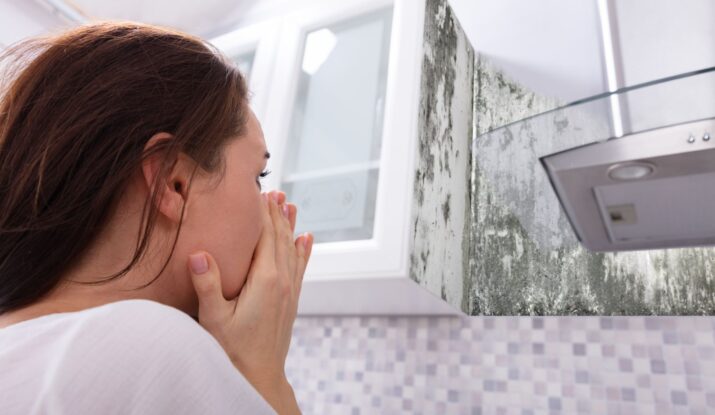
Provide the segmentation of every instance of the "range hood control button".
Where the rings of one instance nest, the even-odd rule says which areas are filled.
[[[709,133],[705,133],[703,136],[703,141],[709,141],[711,137]]]
[[[696,139],[695,138],[692,134],[691,134],[688,139],[688,143],[694,143]]]

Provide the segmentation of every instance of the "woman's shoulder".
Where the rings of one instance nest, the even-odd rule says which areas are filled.
[[[124,344],[123,353],[138,353],[137,359],[142,360],[157,358],[178,360],[192,358],[192,350],[214,357],[222,363],[230,364],[230,360],[216,339],[188,314],[176,308],[155,301],[142,299],[130,299],[107,304],[96,308],[94,315],[88,315],[85,330],[105,335],[107,346],[118,344]]]
[[[77,311],[50,314],[20,322],[0,330],[0,357],[30,351],[40,352],[44,349],[53,350],[45,355],[66,365],[76,361],[92,359],[103,360],[110,365],[119,359],[125,364],[160,364],[166,359],[180,360],[186,357],[186,348],[190,347],[213,356],[214,360],[230,361],[217,341],[192,318],[181,310],[155,301],[143,299],[127,299]]]
[[[34,331],[38,329],[70,324],[87,324],[99,319],[105,322],[109,319],[123,320],[138,316],[144,317],[141,321],[149,324],[153,322],[167,320],[177,323],[186,324],[190,327],[195,320],[176,308],[154,301],[146,299],[125,299],[75,311],[61,312],[46,314],[6,325],[0,328],[0,333],[14,333],[26,331],[30,328]],[[4,330],[6,328],[11,330]]]
[[[133,299],[115,302],[77,312],[55,314],[23,322],[0,331],[0,365],[6,369],[0,376],[0,389],[23,385],[15,397],[16,408],[26,408],[24,402],[42,402],[43,409],[52,412],[64,412],[57,407],[43,406],[61,404],[73,409],[92,408],[91,412],[116,413],[118,402],[129,403],[137,412],[208,413],[276,413],[234,366],[215,338],[183,311],[154,301]],[[5,413],[0,402],[0,413]]]
[[[105,340],[110,346],[107,351],[114,349],[111,345],[124,344],[142,345],[145,353],[153,347],[164,347],[172,345],[174,341],[207,343],[220,348],[216,340],[191,317],[179,309],[155,301],[144,299],[129,299],[112,302],[78,311],[51,314],[18,323],[4,331],[18,330],[22,337],[34,338],[46,336],[55,339],[63,338],[65,342],[72,342],[78,347],[83,343],[90,343],[95,346]],[[28,336],[23,336],[24,331]]]
[[[119,331],[124,335],[155,333],[178,335],[188,335],[192,336],[201,335],[201,337],[210,336],[194,319],[184,312],[174,307],[166,305],[156,301],[144,299],[129,299],[114,302],[81,311],[84,315],[78,316],[77,322],[99,330],[106,330],[115,333]]]
[[[97,355],[108,360],[115,360],[142,365],[145,369],[152,365],[162,366],[166,362],[179,365],[183,361],[195,359],[194,353],[200,353],[215,364],[231,365],[230,360],[216,339],[197,322],[186,313],[176,308],[155,301],[143,299],[123,300],[84,310],[68,322],[63,332],[72,336],[71,340],[77,350],[88,348],[84,353]]]
[[[166,319],[179,323],[187,324],[192,327],[198,324],[194,319],[184,312],[176,308],[156,301],[145,299],[127,299],[108,303],[95,307],[82,310],[79,313],[105,318],[116,318],[121,320],[130,317],[142,317],[149,322]]]
[[[91,310],[75,322],[75,328],[87,341],[82,341],[83,345],[77,344],[78,348],[91,347],[86,353],[95,353],[108,360],[138,365],[145,370],[153,366],[164,371],[167,364],[182,365],[196,359],[194,353],[204,354],[204,360],[211,360],[214,365],[231,365],[230,360],[216,339],[192,318],[181,310],[152,300],[132,299],[109,303]]]

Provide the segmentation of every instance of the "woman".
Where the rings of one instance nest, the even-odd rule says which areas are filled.
[[[283,192],[260,193],[268,155],[260,125],[248,105],[246,84],[240,72],[215,48],[197,38],[165,28],[129,22],[103,22],[79,27],[58,35],[24,42],[6,52],[9,67],[22,69],[6,73],[0,110],[0,413],[300,413],[284,369],[303,276],[314,239],[309,233],[293,238],[297,208],[286,201]]]

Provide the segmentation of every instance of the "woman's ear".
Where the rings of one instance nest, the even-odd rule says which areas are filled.
[[[165,153],[160,151],[144,159],[142,163],[143,178],[148,190],[148,198],[152,194],[154,182],[160,173],[162,162],[167,163],[171,166],[164,181],[155,183],[158,188],[155,204],[159,212],[173,222],[177,223],[181,220],[182,208],[184,209],[183,215],[186,216],[188,207],[184,208],[187,198],[187,189],[190,171],[186,158],[180,155],[172,159],[164,161]],[[147,142],[144,148],[145,153],[163,140],[172,140],[174,136],[165,132],[161,132],[152,136]]]

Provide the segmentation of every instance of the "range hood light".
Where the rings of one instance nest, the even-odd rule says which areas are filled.
[[[615,164],[608,169],[608,174],[611,179],[616,180],[634,180],[641,179],[650,175],[655,171],[655,166],[650,163],[639,163]]]

